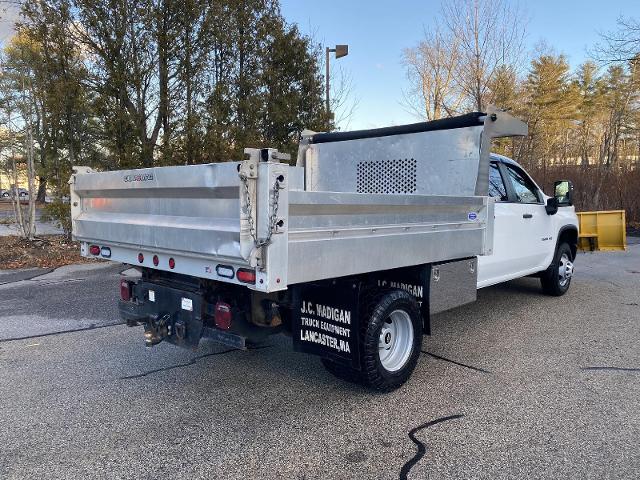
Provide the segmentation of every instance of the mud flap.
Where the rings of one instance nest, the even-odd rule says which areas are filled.
[[[293,309],[292,324],[293,350],[320,356],[356,369],[360,370],[359,339],[359,319],[358,304],[360,289],[360,282],[356,281],[343,280],[312,283],[293,287]]]
[[[410,267],[406,267],[384,271],[376,272],[370,274],[374,285],[380,288],[389,289],[399,289],[404,290],[414,296],[419,306],[423,319],[423,332],[426,336],[431,334],[430,327],[430,287],[431,265],[426,264]]]

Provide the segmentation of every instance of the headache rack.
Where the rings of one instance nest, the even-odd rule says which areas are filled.
[[[286,157],[273,149],[246,149],[246,161],[106,172],[96,172],[86,167],[75,167],[70,181],[73,237],[81,242],[82,254],[150,268],[243,285],[266,293],[286,289],[288,285],[415,265],[490,254],[493,242],[493,200],[486,196],[491,138],[526,134],[526,125],[503,112],[488,112],[385,129],[304,135],[295,167],[282,162]]]

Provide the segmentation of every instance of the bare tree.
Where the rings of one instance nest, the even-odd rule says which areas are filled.
[[[5,101],[3,107],[6,116],[4,122],[7,129],[8,143],[7,147],[8,153],[8,168],[12,181],[10,192],[15,219],[18,226],[20,235],[25,239],[34,240],[36,232],[35,217],[35,171],[33,159],[33,138],[31,134],[31,127],[22,128],[16,124],[23,121],[19,119],[19,115],[14,116],[14,106]],[[27,166],[27,176],[29,197],[28,198],[28,205],[25,212],[21,203],[21,191],[19,187],[20,178],[23,171],[20,165],[24,159],[19,153],[18,148],[18,141],[16,138],[16,130],[23,130],[26,150],[27,154],[26,162]]]
[[[34,240],[36,232],[35,212],[36,192],[35,179],[36,175],[34,158],[35,154],[33,131],[34,118],[33,107],[35,101],[32,88],[31,78],[32,72],[25,61],[25,43],[23,37],[17,36],[7,49],[9,53],[13,52],[13,58],[21,60],[10,65],[3,65],[0,74],[0,88],[2,119],[8,134],[9,163],[13,184],[11,188],[11,197],[14,209],[15,218],[21,235],[28,240]],[[28,187],[28,203],[26,211],[22,207],[19,183],[20,177],[26,172]],[[26,163],[26,169],[21,168],[21,163]],[[22,139],[22,149],[19,145],[19,139]]]
[[[622,16],[617,19],[617,30],[612,32],[601,33],[602,42],[596,45],[592,54],[595,59],[604,63],[624,63],[637,60],[640,53],[640,20],[633,18],[627,18]]]
[[[340,65],[333,67],[330,74],[331,95],[330,100],[330,107],[333,114],[333,125],[338,129],[348,129],[353,115],[357,109],[359,103],[359,99],[354,93],[353,77]]]
[[[526,23],[524,15],[517,3],[511,3],[504,0],[453,0],[443,3],[442,18],[448,31],[458,45],[459,59],[456,63],[455,78],[470,107],[482,112],[486,105],[486,99],[492,79],[500,67],[518,65],[522,55]]]
[[[463,99],[462,92],[456,88],[455,76],[460,60],[460,45],[459,40],[448,32],[444,32],[437,26],[433,31],[425,31],[424,38],[416,47],[408,48],[403,51],[403,62],[407,70],[407,76],[411,85],[410,91],[405,92],[405,104],[411,111],[428,120],[433,120],[452,115],[457,112]]]
[[[452,115],[464,110],[474,109],[480,111],[484,110],[489,102],[505,99],[515,81],[521,66],[526,23],[523,13],[517,4],[509,3],[504,0],[454,0],[443,3],[438,21],[432,30],[425,30],[424,39],[415,47],[403,51],[403,59],[411,87],[405,94],[406,106],[420,116],[430,120]]]
[[[24,237],[29,240],[33,240],[36,234],[35,213],[36,192],[35,181],[36,174],[34,158],[35,156],[34,147],[33,126],[34,122],[33,107],[34,100],[32,84],[23,71],[21,80],[22,88],[21,114],[24,124],[25,135],[24,136],[24,148],[26,159],[28,190],[28,205],[26,218],[22,218],[21,226]],[[18,196],[18,210],[21,210]]]

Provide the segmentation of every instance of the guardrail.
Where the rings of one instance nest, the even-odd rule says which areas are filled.
[[[578,245],[580,249],[592,251],[617,251],[626,249],[626,219],[624,210],[612,210],[609,211],[577,212],[579,223],[579,237]]]

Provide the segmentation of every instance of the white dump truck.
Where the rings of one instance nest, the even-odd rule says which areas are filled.
[[[289,158],[273,149],[246,149],[245,161],[106,172],[76,166],[70,182],[73,236],[81,242],[81,255],[130,264],[141,271],[139,279],[122,278],[118,311],[130,326],[142,325],[148,347],[163,341],[194,349],[204,337],[242,350],[280,332],[291,336],[293,349],[320,356],[325,367],[336,376],[386,392],[402,385],[414,371],[425,334],[430,334],[430,315],[476,300],[476,289],[526,275],[538,275],[545,293],[562,296],[570,286],[578,234],[570,181],[556,181],[554,196],[548,198],[523,169],[510,159],[490,154],[492,138],[527,135],[527,125],[503,112],[492,111],[415,124],[353,132],[309,133],[303,136],[295,165],[288,164]]]

